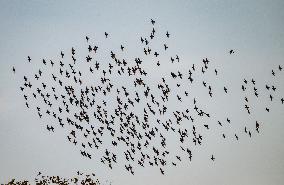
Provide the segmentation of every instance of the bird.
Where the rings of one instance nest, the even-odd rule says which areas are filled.
[[[225,93],[227,93],[227,88],[225,86],[224,89]]]
[[[168,39],[170,35],[167,30],[166,35]]]
[[[179,57],[180,56],[176,55],[176,58],[179,63]]]
[[[256,123],[256,130],[259,134],[259,128],[260,126],[257,120]]]
[[[159,54],[156,52],[154,53],[155,57],[158,57]]]
[[[165,43],[164,45],[164,49],[167,50],[168,48],[168,47]]]
[[[87,62],[90,62],[92,59],[89,55],[86,57]]]
[[[230,123],[231,122],[229,118],[227,118],[227,122]]]
[[[215,71],[214,69],[216,76],[218,73],[217,69],[216,68]]]
[[[237,141],[239,139],[237,135],[235,133],[235,137]]]
[[[272,85],[272,90],[275,91],[276,89],[276,87]]]
[[[162,175],[164,175],[164,171],[161,167],[160,170],[160,171]]]
[[[17,72],[16,71],[14,65],[12,68],[13,73]]]
[[[232,48],[229,52],[229,54],[231,54],[235,53],[233,49]]]
[[[91,73],[93,73],[93,69],[90,67],[89,69]]]
[[[71,51],[72,55],[75,55],[75,49],[72,47]],[[88,42],[88,39],[87,40]]]
[[[272,75],[275,76],[275,73],[273,69],[272,71]]]
[[[93,49],[90,44],[88,48],[88,49],[90,53]]]
[[[272,102],[273,98],[273,97],[270,93],[269,97]]]
[[[64,56],[64,54],[61,50],[61,58],[65,57]]]

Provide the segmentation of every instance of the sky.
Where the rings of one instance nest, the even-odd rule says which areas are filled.
[[[284,2],[280,0],[267,1],[263,0],[235,1],[212,0],[162,1],[107,1],[0,1],[0,129],[0,182],[6,182],[12,178],[22,179],[27,178],[34,178],[38,171],[53,175],[71,176],[78,170],[86,172],[94,172],[101,181],[119,185],[136,184],[176,184],[180,185],[191,184],[217,184],[221,185],[283,184],[284,178],[284,136],[284,107],[280,102],[271,104],[265,94],[265,84],[275,84],[277,91],[276,97],[284,97],[284,76],[283,71],[274,77],[270,74],[272,69],[277,70],[278,65],[284,66]],[[86,53],[86,34],[103,49],[98,58],[103,61],[110,61],[109,50],[118,50],[121,44],[125,45],[127,50],[126,56],[130,60],[142,55],[139,49],[141,36],[152,31],[151,19],[156,20],[155,27],[158,37],[156,47],[165,41],[162,35],[169,31],[171,35],[167,42],[171,53],[179,55],[181,62],[172,66],[165,56],[161,56],[162,68],[154,68],[151,60],[145,60],[145,67],[149,73],[149,84],[173,70],[187,71],[193,64],[200,66],[204,57],[210,59],[210,66],[219,70],[220,74],[217,79],[213,73],[206,76],[197,76],[197,82],[208,81],[216,88],[216,98],[208,99],[201,87],[191,88],[190,97],[197,97],[200,105],[220,119],[231,118],[233,126],[214,130],[204,133],[207,139],[204,145],[194,151],[194,159],[191,163],[184,162],[178,166],[167,168],[165,176],[161,175],[157,168],[138,168],[134,176],[130,174],[120,165],[111,170],[101,164],[99,158],[90,160],[82,158],[78,150],[68,143],[64,132],[59,130],[53,134],[46,131],[45,125],[52,120],[41,120],[34,112],[27,109],[19,88],[23,81],[23,75],[32,75],[34,71],[40,67],[42,58],[57,60],[60,56],[60,51],[70,52],[72,46],[77,49],[79,58],[83,60]],[[255,108],[252,117],[243,112],[243,96],[240,87],[244,78],[255,78],[262,101],[251,100]],[[254,134],[252,138],[246,137],[242,131],[244,124],[253,124],[256,119],[262,123],[260,134]],[[229,137],[226,141],[221,138],[222,131],[229,134],[239,133],[239,141]],[[229,87],[230,97],[218,92],[224,85]],[[131,89],[130,83],[126,81],[119,81],[115,84],[122,84]],[[182,109],[181,105],[171,103],[171,108]],[[173,151],[175,147],[171,141],[173,136],[169,135],[170,147]],[[263,108],[269,105],[271,110],[268,115]],[[104,31],[109,32],[109,40],[104,39]],[[33,64],[27,64],[27,56],[31,56]],[[209,157],[214,152],[216,159],[213,163]],[[16,74],[12,73],[12,66],[16,66]],[[232,55],[228,54],[231,49],[236,52]],[[86,78],[85,81],[91,82],[93,78]],[[82,71],[86,70],[82,64]],[[45,69],[52,72],[52,68]]]

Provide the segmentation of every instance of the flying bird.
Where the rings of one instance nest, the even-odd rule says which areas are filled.
[[[229,52],[229,54],[231,54],[235,53],[234,50],[231,49]]]

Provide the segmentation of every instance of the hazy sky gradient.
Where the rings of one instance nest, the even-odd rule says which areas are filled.
[[[177,184],[181,185],[196,184],[241,185],[262,184],[283,184],[284,180],[284,121],[284,108],[280,103],[273,105],[271,114],[264,114],[262,107],[266,106],[267,102],[254,102],[256,106],[256,112],[255,117],[263,122],[260,135],[256,135],[250,139],[242,135],[238,143],[233,139],[226,140],[218,139],[218,132],[209,132],[207,142],[195,152],[194,160],[190,163],[185,163],[177,167],[168,168],[165,177],[156,169],[150,168],[138,168],[134,177],[119,166],[111,171],[96,160],[83,159],[76,149],[66,141],[66,136],[59,133],[51,134],[47,132],[42,122],[34,112],[27,110],[20,92],[19,87],[22,83],[24,74],[29,74],[31,68],[37,69],[41,64],[27,65],[27,58],[28,54],[40,63],[42,58],[59,58],[61,49],[69,53],[72,46],[78,48],[78,54],[85,45],[85,35],[89,35],[91,39],[96,40],[106,48],[119,48],[121,42],[129,48],[129,56],[133,58],[138,55],[137,46],[141,35],[149,32],[152,28],[150,24],[151,17],[156,20],[156,30],[165,33],[166,29],[172,34],[168,44],[173,53],[178,53],[182,62],[177,68],[182,69],[201,62],[203,58],[208,57],[212,62],[212,66],[218,67],[221,72],[220,80],[211,82],[213,87],[225,84],[236,91],[234,98],[218,97],[221,101],[207,105],[205,100],[200,99],[202,106],[209,110],[215,110],[218,116],[230,116],[235,124],[230,130],[239,130],[243,128],[238,125],[254,120],[245,118],[239,109],[242,99],[240,86],[244,77],[249,79],[254,77],[259,85],[260,92],[264,91],[263,83],[277,83],[279,96],[284,96],[284,77],[283,73],[274,80],[271,76],[271,69],[276,68],[280,64],[284,67],[284,1],[245,0],[233,1],[211,0],[203,1],[199,0],[177,1],[152,1],[147,1],[73,1],[0,1],[0,137],[0,182],[6,182],[13,177],[21,179],[26,178],[32,178],[40,171],[52,175],[70,176],[78,170],[86,172],[95,172],[103,182],[107,180],[112,181],[114,185],[147,184]],[[216,163],[206,159],[213,150],[216,154]],[[106,42],[104,38],[104,31],[109,32],[111,40]],[[227,55],[230,49],[234,49],[237,53],[233,56]],[[170,71],[171,67],[163,67],[160,73]],[[13,75],[11,70],[12,66],[16,66],[17,74]],[[201,96],[200,91],[193,91],[197,96]],[[148,67],[151,72],[151,62]]]

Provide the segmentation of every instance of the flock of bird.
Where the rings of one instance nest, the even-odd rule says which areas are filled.
[[[71,178],[66,178],[58,176],[50,176],[42,174],[42,172],[39,172],[35,178],[33,184],[31,181],[25,180],[19,181],[15,179],[13,179],[7,183],[4,184],[7,185],[28,185],[32,184],[41,185],[55,184],[64,185],[74,184],[89,185],[97,185],[101,184],[99,180],[97,179],[95,179],[95,174],[85,174],[79,171],[77,171],[76,175],[75,175]]]
[[[199,86],[208,93],[208,98],[213,100],[215,95],[228,96],[232,93],[229,86],[214,87],[210,84],[210,80],[199,80],[208,74],[217,78],[222,72],[213,66],[210,59],[204,58],[199,64],[194,64],[188,69],[175,70],[175,66],[183,61],[178,54],[171,54],[172,50],[168,44],[171,35],[168,31],[162,32],[155,29],[156,21],[151,19],[151,32],[139,38],[139,44],[136,48],[140,51],[141,57],[125,58],[128,46],[121,44],[119,48],[108,51],[109,55],[100,58],[99,52],[105,52],[99,45],[88,36],[85,37],[86,49],[87,56],[82,59],[74,46],[68,51],[61,51],[57,59],[35,59],[31,56],[27,56],[27,65],[33,64],[41,67],[31,75],[23,77],[23,83],[19,90],[23,95],[26,107],[35,112],[45,125],[47,131],[52,133],[61,130],[66,133],[66,140],[76,148],[83,158],[98,160],[111,169],[119,162],[130,174],[135,174],[135,167],[155,167],[164,175],[166,166],[176,166],[185,161],[190,161],[194,159],[194,150],[206,141],[204,133],[208,132],[213,128],[221,128],[234,122],[228,115],[218,119],[213,111],[206,110],[206,105],[202,106],[200,102],[200,95],[192,93],[194,87]],[[244,105],[243,109],[245,113],[251,115],[254,108],[250,103],[250,99],[258,100],[259,96],[266,97],[272,102],[283,104],[283,98],[277,92],[277,84],[268,84],[264,87],[256,86],[256,79],[243,79],[240,89],[244,96]],[[260,132],[262,121],[255,119],[254,123],[248,123],[243,129],[243,133],[249,137]],[[236,140],[240,139],[240,132],[229,135],[221,132],[220,139],[232,138]],[[282,68],[280,65],[272,70],[272,76],[281,75]],[[156,72],[163,66],[171,70],[162,76]],[[208,160],[214,161],[216,157],[213,152],[208,154]],[[111,34],[105,32],[104,36],[107,42],[111,38]],[[269,113],[272,109],[268,106],[263,108],[263,112]],[[229,50],[228,55],[236,55],[235,50]],[[12,72],[17,73],[16,68],[12,66]],[[158,41],[163,41],[159,45]]]

